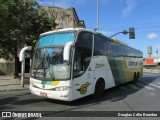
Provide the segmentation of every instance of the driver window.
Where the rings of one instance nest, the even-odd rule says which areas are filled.
[[[83,74],[87,69],[89,65],[91,59],[92,53],[92,41],[93,41],[92,37],[93,39],[92,35],[93,37],[92,33],[86,32],[81,32],[78,37],[76,46],[75,50],[74,63],[74,75],[72,76],[77,77]]]

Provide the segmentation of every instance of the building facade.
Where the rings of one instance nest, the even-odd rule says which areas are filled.
[[[72,7],[67,9],[56,7],[45,6],[41,6],[39,10],[40,14],[42,11],[46,11],[49,17],[53,18],[55,21],[57,25],[56,28],[85,28],[85,24],[83,20],[79,20],[79,19],[76,12],[75,8]]]

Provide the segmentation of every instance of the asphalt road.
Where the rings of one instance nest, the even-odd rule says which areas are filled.
[[[160,111],[160,75],[158,74],[144,74],[143,78],[142,78],[137,82],[139,83],[129,83],[107,90],[106,90],[103,96],[96,98],[92,98],[94,97],[90,96],[77,100],[73,102],[66,102],[48,99],[36,96],[30,94],[29,90],[20,91],[0,92],[0,111],[48,111],[52,111],[52,113],[59,111],[63,113],[69,111],[122,111]],[[130,116],[130,119],[141,120],[151,119],[152,120],[156,119],[159,120],[159,118],[137,117],[131,118]],[[124,120],[128,118],[126,118],[120,117],[117,119],[121,119]],[[106,119],[104,118],[100,117],[102,118],[100,119]],[[93,118],[91,119],[95,119],[97,118]],[[110,119],[114,119],[116,118],[112,118]],[[79,119],[81,118],[76,118]]]

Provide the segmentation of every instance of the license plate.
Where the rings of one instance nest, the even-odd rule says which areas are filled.
[[[40,95],[43,97],[47,97],[47,94],[43,92],[40,92]]]

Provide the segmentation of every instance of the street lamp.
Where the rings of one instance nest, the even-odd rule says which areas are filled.
[[[111,38],[121,33],[125,35],[129,33],[127,30],[123,30],[122,32],[119,32],[109,37]]]
[[[129,28],[129,31],[125,30],[122,31],[115,34],[109,37],[111,38],[121,33],[125,35],[129,33],[129,38],[131,39],[135,39],[135,29],[136,28],[133,27]]]

